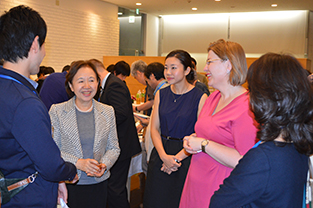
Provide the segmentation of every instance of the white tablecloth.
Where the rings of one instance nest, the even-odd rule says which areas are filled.
[[[130,166],[129,171],[128,177],[130,177],[135,174],[138,173],[143,172],[142,169],[142,153],[141,153],[137,155],[132,158]]]

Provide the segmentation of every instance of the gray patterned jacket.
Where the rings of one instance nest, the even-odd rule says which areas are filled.
[[[77,160],[83,158],[83,153],[79,136],[76,119],[75,104],[74,105],[75,97],[66,102],[58,104],[52,105],[49,112],[52,125],[52,133],[54,140],[59,148],[60,149],[62,158],[66,161],[76,164]],[[104,163],[107,167],[108,171],[116,161],[120,153],[117,135],[115,117],[113,107],[103,104],[93,100],[95,123],[95,138],[93,150],[96,155],[101,155],[101,163]],[[103,176],[99,178],[95,177],[95,180],[100,182],[109,178],[111,172],[106,171]],[[81,174],[81,170],[77,170],[80,179]]]

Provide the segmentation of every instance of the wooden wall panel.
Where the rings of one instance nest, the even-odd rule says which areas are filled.
[[[165,60],[165,57],[158,57],[138,56],[104,56],[103,59],[103,63],[105,67],[109,66],[110,64],[114,64],[118,62],[119,61],[123,60],[129,64],[131,67],[131,65],[134,61],[141,60],[145,61],[148,65],[149,64],[153,62],[159,62],[163,64],[164,64]],[[130,91],[131,95],[135,95],[136,94],[138,90],[142,90],[146,87],[145,86],[141,84],[130,75],[130,76],[125,79],[126,83]],[[310,69],[311,62],[309,59],[303,58],[298,58],[298,60],[302,66],[306,69]],[[248,67],[258,58],[247,58],[247,63]],[[209,91],[214,92],[214,88]],[[205,73],[204,72],[200,72],[200,73],[205,75]],[[247,87],[246,83],[242,86]]]
[[[309,59],[305,58],[297,58],[297,59],[300,63],[304,69],[310,69],[311,61]],[[249,67],[254,61],[258,59],[259,58],[246,58],[247,62],[247,63],[248,69]]]

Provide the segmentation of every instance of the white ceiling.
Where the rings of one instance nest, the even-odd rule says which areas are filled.
[[[141,13],[146,13],[158,16],[159,15],[184,14],[192,14],[215,13],[245,12],[264,11],[271,11],[294,10],[309,10],[313,11],[313,0],[221,0],[220,2],[216,2],[213,0],[102,0],[107,2],[126,8],[134,10],[139,7]],[[270,5],[274,3],[278,4],[277,8],[272,8]],[[136,2],[140,2],[143,4],[140,6],[135,6]],[[196,7],[199,9],[196,11],[192,11],[191,8]]]

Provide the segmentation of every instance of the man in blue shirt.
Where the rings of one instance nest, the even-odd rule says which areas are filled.
[[[64,102],[70,99],[66,91],[65,85],[66,77],[67,74],[70,67],[71,66],[67,65],[63,67],[62,73],[57,72],[50,75],[46,78],[39,93],[42,101],[45,105],[49,111],[52,104],[55,104]]]
[[[36,89],[37,83],[28,77],[39,72],[39,67],[45,55],[45,51],[46,23],[37,12],[30,8],[25,6],[18,6],[11,9],[0,17],[0,60],[3,60],[3,67],[0,67],[0,151],[0,169],[5,178],[26,178],[38,172],[38,174],[32,183],[27,186],[1,207],[36,207],[45,208],[57,207],[58,185],[58,181],[73,180],[76,175],[76,169],[74,165],[65,161],[61,158],[59,150],[52,138],[50,119],[46,108],[39,98]]]

